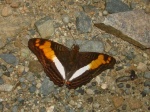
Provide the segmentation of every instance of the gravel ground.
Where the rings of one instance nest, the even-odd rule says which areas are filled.
[[[111,10],[107,8],[107,2],[104,0],[54,0],[0,0],[0,67],[0,112],[146,112],[150,111],[150,49],[143,50],[139,48],[101,30],[93,26],[93,23],[104,20],[104,18],[110,11],[115,12],[112,7]],[[114,69],[104,71],[87,84],[74,90],[73,89],[69,90],[65,87],[59,87],[53,84],[46,76],[41,65],[34,54],[29,49],[27,45],[30,38],[47,38],[63,44],[66,46],[71,47],[72,44],[76,43],[80,45],[81,51],[91,51],[107,53],[112,56],[117,60]],[[124,10],[126,11],[131,10],[141,9],[150,14],[149,0],[138,0],[134,1],[128,0],[122,0],[122,10],[117,9],[118,12]]]

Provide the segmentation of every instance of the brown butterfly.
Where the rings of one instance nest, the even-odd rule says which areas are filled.
[[[98,75],[103,71],[107,69],[113,68],[116,62],[116,60],[112,57],[106,54],[94,52],[79,52],[79,47],[78,45],[74,45],[73,44],[72,49],[70,49],[60,44],[50,40],[38,38],[34,38],[29,40],[28,45],[29,49],[35,54],[40,62],[43,66],[45,72],[50,79],[51,80],[57,85],[60,86],[66,85],[69,89],[76,89],[76,88],[86,84],[91,81],[94,77]]]

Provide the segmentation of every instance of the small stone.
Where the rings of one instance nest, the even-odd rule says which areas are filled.
[[[131,80],[132,79],[128,76],[120,76],[122,77],[118,77],[116,80],[116,82],[126,82]]]
[[[30,61],[29,64],[28,68],[29,66],[29,71],[35,73],[37,73],[43,71],[43,68],[39,61]]]
[[[64,23],[69,23],[70,21],[70,19],[68,15],[64,15],[63,14],[62,19]]]
[[[144,86],[149,86],[150,88],[150,80],[146,80],[144,83]]]
[[[35,23],[35,25],[42,38],[47,38],[53,35],[54,33],[54,29],[53,22],[50,17],[46,16],[48,17],[45,17],[39,20]]]
[[[99,108],[100,106],[100,104],[96,103],[94,103],[93,106],[95,108]]]
[[[90,95],[93,95],[94,93],[95,92],[91,89],[86,89],[86,93]]]
[[[147,79],[150,79],[150,71],[149,71],[145,72],[145,73],[143,77]]]
[[[0,77],[0,85],[4,84],[4,80]]]
[[[6,5],[8,6],[5,6],[2,10],[1,15],[4,17],[10,16],[12,14],[12,10],[10,6]]]
[[[12,2],[12,0],[5,0],[7,4],[11,4]]]
[[[30,93],[34,93],[36,91],[36,87],[37,86],[33,85],[29,87],[29,91]]]
[[[18,107],[19,106],[15,105],[12,107],[12,111],[10,112],[18,112]]]
[[[13,1],[10,6],[13,8],[18,8],[20,3],[15,1]]]
[[[123,106],[122,104],[122,110],[126,110],[127,106],[125,103]]]
[[[82,96],[85,92],[84,89],[80,88],[76,90],[78,91],[77,92],[81,94]]]
[[[90,97],[87,99],[88,103],[93,103],[93,97]]]
[[[137,70],[143,71],[143,72],[147,70],[147,65],[144,63],[140,62],[137,67]]]
[[[17,98],[17,99],[19,103],[23,104],[24,103],[24,99],[20,97]]]
[[[50,78],[45,78],[42,83],[40,90],[41,94],[43,94],[45,96],[49,95],[50,93],[54,91],[54,83],[53,82],[48,79]]]
[[[118,86],[116,87],[120,88],[124,87],[124,84],[122,83],[120,83],[116,85]]]
[[[41,107],[39,112],[46,112],[46,108],[45,107]]]
[[[19,80],[20,82],[24,82],[25,80],[25,78],[24,77],[20,77]]]
[[[103,89],[107,89],[108,88],[108,84],[104,83],[102,83],[101,88]]]
[[[2,102],[0,102],[0,111],[3,111],[4,106]]]
[[[130,88],[132,86],[130,84],[126,84],[126,88]]]
[[[122,97],[116,96],[115,96],[112,98],[114,106],[117,108],[120,108],[118,107],[122,106],[123,102],[124,101]]]
[[[78,17],[76,19],[76,24],[77,30],[81,32],[82,33],[86,33],[91,32],[92,28],[91,18],[86,15],[85,13],[81,12],[80,12]]]
[[[0,86],[0,91],[4,91],[8,92],[12,91],[13,87],[12,85],[7,84],[3,84],[1,85]]]
[[[129,6],[121,1],[122,0],[108,0],[106,3],[106,10],[110,13],[114,13],[123,12],[131,10]]]
[[[128,100],[129,106],[132,110],[134,110],[138,109],[142,107],[142,104],[140,100],[136,99],[132,99],[134,98],[130,99],[129,102]]]
[[[104,10],[103,13],[104,16],[107,16],[108,15],[108,11],[106,10]]]
[[[2,58],[6,63],[16,65],[18,61],[16,57],[12,54],[0,54],[0,58]]]
[[[29,73],[26,78],[27,78],[28,81],[33,82],[35,79],[33,75],[35,75],[33,73],[29,72]]]

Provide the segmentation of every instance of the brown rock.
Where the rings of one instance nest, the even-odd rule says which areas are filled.
[[[14,1],[11,3],[11,7],[14,8],[18,8],[20,3],[15,1]]]
[[[11,4],[12,0],[5,0],[7,4]]]
[[[8,6],[5,6],[2,10],[1,15],[5,17],[10,16],[12,14],[12,10],[10,6],[6,5]]]
[[[115,107],[118,108],[122,105],[124,100],[123,99],[122,97],[118,96],[114,96],[112,99],[113,102]]]
[[[134,99],[133,98],[128,101],[129,105],[129,107],[133,110],[135,110],[142,107],[142,104],[140,100]]]
[[[43,68],[39,61],[30,61],[29,64],[28,68],[29,66],[29,71],[35,73],[41,72],[43,69]]]
[[[142,49],[146,48],[150,48],[150,30],[149,32],[150,26],[150,16],[147,14],[142,10],[137,10],[133,11],[123,12],[112,14],[110,14],[104,21],[100,23],[97,23],[94,25],[102,30],[106,31],[106,32],[114,35],[121,38],[126,41],[127,41],[132,44],[142,48]]]

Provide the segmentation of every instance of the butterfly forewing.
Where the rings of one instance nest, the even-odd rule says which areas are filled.
[[[49,50],[50,47],[54,52],[56,56],[56,52],[57,53],[57,57],[61,57],[61,53],[65,53],[63,52],[68,50],[68,48],[62,45],[52,41],[45,39],[33,38],[35,39],[30,39],[28,43],[28,46],[31,51],[35,54],[40,62],[43,66],[45,72],[50,79],[51,80],[57,85],[60,86],[64,85],[64,80],[62,76],[56,67],[53,61],[52,60],[47,58],[43,50],[44,49],[40,49],[41,46],[45,48],[46,50],[47,46]],[[47,42],[51,44],[48,46],[45,44]]]

